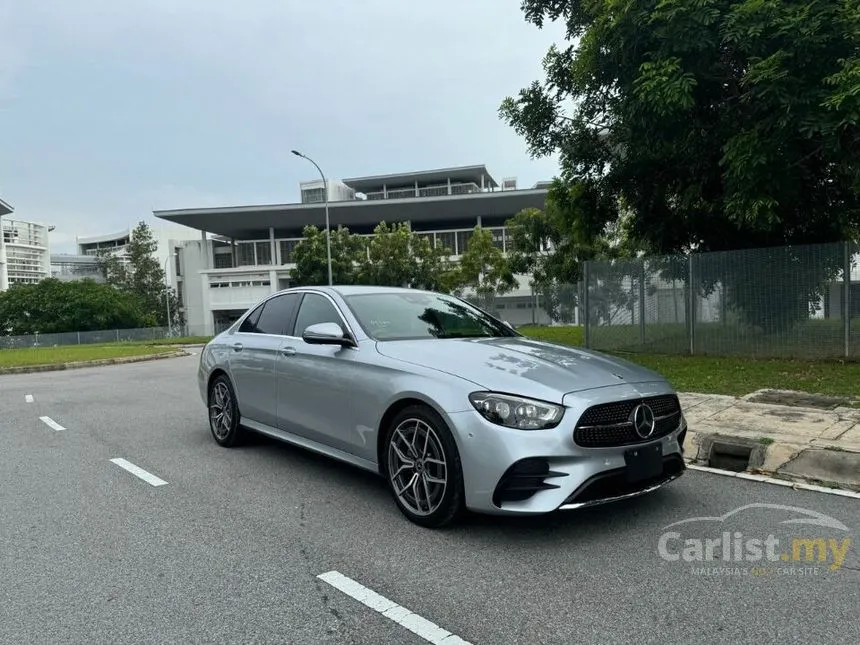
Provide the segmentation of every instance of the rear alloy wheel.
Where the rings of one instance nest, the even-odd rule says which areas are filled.
[[[210,430],[216,442],[225,447],[232,447],[240,441],[242,432],[239,423],[239,413],[234,390],[228,376],[221,374],[210,383],[208,399],[209,419]]]
[[[428,528],[440,528],[453,522],[460,514],[463,508],[463,485],[462,468],[457,448],[452,435],[444,422],[435,411],[423,406],[411,406],[398,414],[389,426],[384,457],[387,480],[400,510],[412,522]]]

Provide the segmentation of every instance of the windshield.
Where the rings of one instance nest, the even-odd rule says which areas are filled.
[[[519,335],[508,326],[461,300],[440,294],[421,292],[393,292],[353,295],[344,298],[365,331],[371,338],[381,341],[389,340],[467,338],[514,336]]]

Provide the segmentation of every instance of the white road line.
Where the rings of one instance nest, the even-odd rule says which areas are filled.
[[[67,429],[61,425],[48,416],[40,416],[40,420],[51,428],[56,431],[62,431]]]
[[[377,612],[401,625],[425,640],[436,645],[472,645],[457,636],[366,587],[336,571],[330,571],[316,576],[320,579]]]
[[[786,487],[834,495],[860,499],[860,492],[841,489],[830,488],[801,482],[797,482],[751,473],[730,471],[692,464],[687,464],[689,469],[725,476],[741,479],[761,482]]]
[[[25,401],[28,403],[33,403],[34,399],[33,395],[30,394],[26,394],[28,395],[25,395]]]
[[[114,458],[109,460],[120,467],[140,478],[153,486],[161,486],[169,483],[122,458]]]

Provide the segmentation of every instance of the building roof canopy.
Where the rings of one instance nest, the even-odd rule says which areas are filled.
[[[370,192],[382,190],[384,184],[388,189],[405,186],[412,186],[417,182],[420,186],[444,184],[449,179],[454,183],[468,183],[472,182],[480,186],[483,178],[484,187],[495,188],[499,186],[495,179],[489,173],[485,165],[481,165],[465,166],[431,170],[343,179],[341,181],[348,186],[359,192]]]
[[[329,204],[330,224],[333,229],[340,225],[348,227],[372,226],[382,221],[390,222],[405,221],[439,224],[439,228],[445,228],[445,222],[482,217],[509,217],[526,208],[544,208],[547,190],[519,190],[387,200],[362,200],[333,202]],[[284,204],[155,211],[154,215],[158,218],[194,229],[234,239],[263,239],[268,237],[268,228],[299,231],[306,225],[325,226],[325,211],[323,203],[306,204]]]
[[[0,200],[0,216],[10,214],[14,211],[13,207],[1,199]]]

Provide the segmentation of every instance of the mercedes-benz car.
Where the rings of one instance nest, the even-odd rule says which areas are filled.
[[[632,363],[593,351],[532,339],[517,332],[512,326],[459,298],[430,291],[388,287],[338,286],[291,288],[269,295],[207,344],[199,356],[199,390],[208,409],[211,434],[220,446],[235,446],[247,431],[257,432],[384,476],[399,510],[415,524],[436,528],[454,522],[464,509],[487,514],[541,514],[590,506],[651,492],[684,473],[683,445],[687,424],[676,393],[663,376]]]

